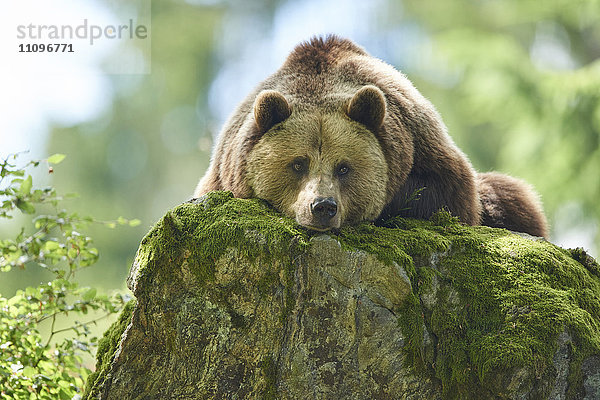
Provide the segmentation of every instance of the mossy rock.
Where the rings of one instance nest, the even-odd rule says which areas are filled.
[[[107,333],[98,353],[97,372],[90,377],[84,399],[170,399],[247,398],[318,399],[341,398],[364,399],[547,399],[600,399],[600,267],[582,250],[564,250],[541,239],[497,229],[464,226],[442,211],[428,221],[395,218],[381,226],[365,223],[328,234],[313,234],[258,200],[235,199],[228,192],[215,192],[171,210],[143,239],[127,283],[137,299]]]

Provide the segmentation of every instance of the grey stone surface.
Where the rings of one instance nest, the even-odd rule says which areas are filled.
[[[135,399],[430,399],[462,398],[487,399],[600,399],[600,356],[589,356],[578,366],[573,360],[574,337],[568,327],[551,340],[556,341],[547,366],[529,365],[489,371],[482,379],[475,370],[465,372],[465,382],[455,379],[464,389],[458,392],[444,388],[439,369],[448,350],[441,351],[443,329],[434,323],[442,311],[453,319],[469,307],[468,298],[454,285],[448,257],[462,256],[461,248],[453,246],[421,258],[415,268],[430,268],[430,280],[417,291],[409,278],[411,272],[394,262],[384,262],[372,253],[342,245],[336,238],[325,234],[307,237],[310,243],[299,252],[292,251],[284,257],[274,255],[266,237],[256,230],[246,232],[245,237],[257,254],[233,243],[209,263],[208,269],[198,259],[206,256],[193,250],[194,231],[167,218],[142,243],[128,281],[137,301],[130,314],[122,316],[124,323],[114,327],[107,337],[114,337],[99,353],[99,371],[86,392],[85,398],[122,400]],[[418,369],[405,351],[411,340],[403,326],[403,309],[409,301],[416,301],[423,314],[417,349],[423,365]],[[523,306],[509,310],[507,320],[530,317],[531,308]],[[580,368],[581,379],[573,379],[573,367]],[[192,239],[184,241],[182,232],[188,230]],[[289,243],[277,243],[285,249],[294,247]],[[507,249],[509,256],[519,251]]]

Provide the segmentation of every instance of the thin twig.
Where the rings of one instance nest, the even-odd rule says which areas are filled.
[[[78,327],[83,327],[88,325],[97,323],[99,321],[109,317],[112,313],[106,313],[106,314],[102,316],[97,318],[83,323],[79,322],[77,323],[73,326],[67,328],[63,328],[52,332],[54,334],[56,334],[72,330]]]

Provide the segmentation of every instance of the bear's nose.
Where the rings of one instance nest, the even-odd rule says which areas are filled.
[[[326,223],[337,214],[337,204],[333,197],[329,197],[327,198],[317,197],[311,205],[311,211],[314,216],[318,218],[321,223]]]

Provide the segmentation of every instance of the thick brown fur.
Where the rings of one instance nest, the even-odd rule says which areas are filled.
[[[547,237],[548,229],[545,217],[537,195],[531,186],[523,181],[509,176],[494,172],[478,174],[478,180],[479,194],[483,209],[482,224],[488,226],[505,228],[513,231],[526,232],[535,236]]]
[[[231,190],[236,197],[257,197],[248,174],[248,159],[257,160],[251,154],[257,143],[269,137],[269,115],[264,116],[260,110],[275,110],[273,130],[282,129],[277,122],[290,111],[291,115],[289,126],[301,126],[302,120],[311,125],[310,116],[343,116],[349,124],[362,123],[375,136],[387,165],[381,212],[377,217],[383,219],[397,215],[420,218],[428,218],[439,209],[446,209],[469,225],[483,224],[521,231],[546,237],[546,221],[535,193],[523,182],[498,174],[476,174],[467,158],[452,141],[441,118],[431,103],[421,95],[406,77],[389,65],[369,55],[353,42],[333,36],[323,38],[315,38],[296,47],[280,69],[260,84],[235,110],[225,125],[215,148],[209,169],[198,185],[194,196],[199,196],[211,190]],[[384,107],[373,107],[374,115],[365,115],[365,109],[351,103],[357,93],[369,85],[380,90],[368,90],[364,97],[376,103],[381,95],[385,101]],[[269,99],[277,92],[288,102],[289,110],[278,98],[267,104],[256,100],[259,95]],[[353,222],[374,217],[359,216],[346,219]],[[378,149],[373,149],[371,154],[377,154]],[[371,180],[382,179],[372,175]],[[285,212],[280,205],[273,205]]]

